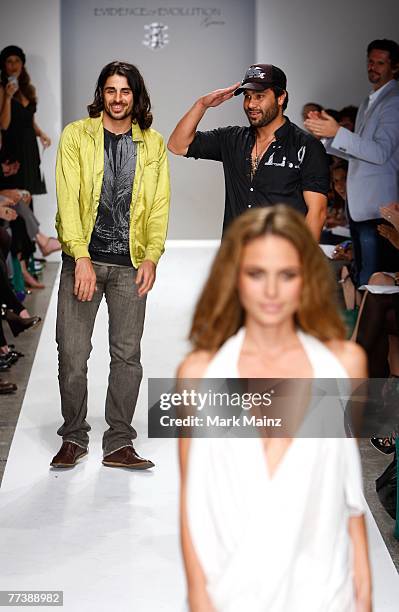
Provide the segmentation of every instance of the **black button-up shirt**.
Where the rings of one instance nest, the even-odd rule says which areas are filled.
[[[253,127],[241,127],[237,126],[221,128],[205,132],[197,132],[187,152],[186,157],[215,160],[223,163],[225,178],[225,209],[223,229],[237,216],[251,208],[286,203],[306,215],[307,208],[303,195],[304,191],[318,192],[326,195],[329,189],[329,169],[327,155],[323,146],[316,138],[299,128],[285,117],[286,121],[275,133],[275,140],[269,147],[260,161],[255,175],[251,179],[251,153],[255,143],[255,131]]]

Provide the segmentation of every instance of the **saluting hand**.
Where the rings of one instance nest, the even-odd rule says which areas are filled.
[[[240,83],[239,81],[233,85],[227,88],[221,89],[216,90],[207,94],[199,99],[199,101],[205,109],[218,106],[227,100],[233,97],[235,90],[239,87]]]

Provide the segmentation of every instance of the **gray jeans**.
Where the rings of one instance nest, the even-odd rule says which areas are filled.
[[[146,297],[139,297],[135,281],[136,271],[133,267],[112,266],[93,263],[97,278],[97,288],[91,302],[81,302],[73,295],[75,263],[72,258],[64,256],[58,296],[56,339],[58,347],[59,367],[59,385],[61,397],[61,406],[64,423],[57,432],[65,440],[74,442],[86,448],[88,444],[90,427],[86,420],[87,412],[87,363],[92,347],[91,340],[95,319],[101,301],[104,294],[107,303],[109,319],[110,370],[105,408],[105,419],[109,427],[103,437],[103,451],[106,455],[124,446],[131,445],[137,434],[131,424],[134,413],[142,375],[142,367],[140,361],[140,344],[144,322]]]

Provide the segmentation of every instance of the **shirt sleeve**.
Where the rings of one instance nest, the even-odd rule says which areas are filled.
[[[298,153],[299,161],[302,153],[303,159],[301,163],[301,183],[302,191],[308,191],[317,192],[327,196],[330,185],[330,177],[328,159],[324,146],[316,139],[311,138],[305,143]]]
[[[79,201],[80,191],[79,139],[71,123],[63,129],[58,148],[56,167],[56,186],[58,207],[56,221],[56,227],[61,244],[65,245],[75,260],[82,257],[90,258],[87,241],[85,240],[80,213]]]
[[[186,154],[186,158],[205,159],[217,161],[222,161],[221,134],[221,130],[219,129],[203,132],[196,132],[194,139],[190,145]]]
[[[147,224],[147,233],[148,239],[145,252],[145,259],[150,260],[157,264],[164,250],[164,246],[166,238],[168,223],[170,199],[170,187],[169,164],[166,149],[163,138],[160,138],[158,158],[158,165],[159,171],[156,190]]]
[[[347,154],[343,152],[343,151],[332,146],[333,138],[325,138],[323,143],[328,154],[331,155],[338,157],[347,161],[351,160],[350,159],[350,155]]]

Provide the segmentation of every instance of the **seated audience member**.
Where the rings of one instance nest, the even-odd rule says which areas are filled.
[[[39,228],[40,224],[34,215],[32,207],[29,207],[32,200],[31,195],[27,190],[7,187],[7,179],[16,175],[20,167],[19,161],[11,162],[7,159],[0,164],[0,200],[5,197],[11,200],[17,214],[10,227],[12,232],[13,238],[11,252],[19,259],[25,284],[29,287],[36,288],[44,288],[43,284],[39,283],[37,279],[28,271],[27,262],[36,249],[34,243],[35,241],[43,256],[47,256],[52,252],[60,250],[61,246],[57,239],[47,236],[41,232]],[[0,150],[2,150],[2,140],[0,131]]]
[[[52,253],[60,250],[61,246],[59,242],[56,238],[47,236],[40,231],[40,224],[33,212],[29,207],[31,197],[28,191],[16,189],[0,190],[0,200],[3,198],[7,198],[9,202],[9,206],[13,206],[17,216],[22,218],[25,224],[27,233],[31,241],[36,243],[40,250],[42,255],[45,257]]]
[[[330,108],[329,109],[325,109],[325,113],[332,117],[337,121],[339,121],[340,114],[338,110]]]
[[[355,128],[355,123],[358,110],[358,107],[353,106],[349,105],[340,110],[338,114],[338,123],[343,127],[353,132]]]
[[[371,378],[384,378],[390,376],[399,377],[399,294],[376,294],[366,291],[361,302],[357,324],[354,333],[354,338],[367,352],[369,363],[369,374]],[[391,286],[397,284],[399,280],[399,271],[395,277],[392,273],[376,272],[369,280],[368,285],[384,285]]]
[[[26,223],[21,213],[13,219],[9,219],[12,235],[12,240],[11,253],[20,261],[21,271],[26,285],[33,288],[45,288],[28,270],[27,265],[30,257],[34,255],[35,246],[27,231]],[[28,205],[31,201],[29,192],[21,192],[16,189],[10,189],[6,188],[7,183],[6,178],[14,175],[19,167],[19,162],[10,163],[6,160],[0,164],[0,199],[8,198],[8,209],[11,204],[15,206],[21,200],[26,200],[28,194],[29,198]],[[2,147],[2,142],[0,137],[0,150]],[[30,221],[34,219],[33,212]]]
[[[15,336],[40,322],[40,317],[34,316],[32,318],[27,309],[18,299],[9,281],[6,260],[11,248],[11,238],[6,230],[0,226],[0,304],[2,308],[2,317],[9,323],[11,330]],[[0,220],[8,216],[7,212],[15,214],[11,207],[4,206],[0,201]],[[0,344],[0,354],[8,351],[6,344]]]
[[[369,366],[369,374],[371,378],[387,379],[383,385],[378,387],[382,390],[379,395],[382,403],[389,401],[390,405],[396,404],[399,397],[399,294],[375,294],[366,291],[359,312],[357,327],[354,334],[354,338],[359,345],[363,347],[367,354]],[[374,447],[386,454],[393,452],[395,447],[395,431],[389,436],[372,438],[371,441]],[[399,281],[399,272],[395,280],[389,273],[374,273],[369,281],[370,285],[393,285]]]
[[[345,214],[346,192],[346,186],[347,170],[348,166],[346,161],[340,160],[339,162],[332,165],[330,169],[332,185],[335,193],[334,204],[331,211],[329,213],[329,223],[330,227],[338,226],[346,226],[348,222]]]
[[[347,225],[347,221],[345,213],[345,198],[343,198],[339,189],[342,182],[346,180],[346,168],[339,169],[336,173],[334,172],[337,162],[330,163],[330,188],[327,197],[328,201],[327,208],[327,215],[320,241],[321,244],[326,244],[337,245],[334,259],[343,259],[342,254],[342,250],[339,246],[343,239],[342,236],[332,232],[333,228]],[[338,189],[335,188],[335,183],[338,183]]]
[[[359,315],[353,338],[364,348],[367,354],[369,363],[369,374],[371,378],[392,378],[384,384],[383,397],[394,392],[397,396],[399,389],[398,381],[399,375],[399,293],[389,294],[375,294],[365,291],[359,311]],[[377,229],[383,237],[389,240],[394,247],[399,249],[399,204],[393,204],[389,206],[381,208],[381,216],[392,225],[381,224]],[[379,272],[373,274],[368,283],[370,285],[399,285],[399,272],[393,273]],[[387,454],[394,451],[394,442],[395,434],[391,436],[383,438],[372,438],[372,444],[380,451]]]
[[[314,111],[312,112],[320,113],[324,109],[323,108],[320,104],[311,102],[308,102],[303,106],[302,111],[302,117],[304,122],[308,117],[308,113]]]

